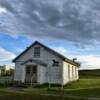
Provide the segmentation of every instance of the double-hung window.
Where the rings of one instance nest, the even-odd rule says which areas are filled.
[[[34,50],[34,57],[40,57],[40,47],[35,47]]]

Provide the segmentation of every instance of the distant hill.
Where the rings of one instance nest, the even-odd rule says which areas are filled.
[[[96,69],[92,70],[80,70],[79,73],[80,77],[100,77],[100,69]]]

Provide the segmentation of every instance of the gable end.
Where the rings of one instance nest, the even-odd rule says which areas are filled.
[[[15,61],[17,60],[24,54],[31,48],[37,44],[38,45],[42,46],[43,47],[55,55],[61,58],[62,60],[77,66],[78,66],[79,68],[80,64],[69,59],[55,51],[44,45],[37,41],[36,41],[26,49],[18,56],[13,60],[13,62],[17,62]]]

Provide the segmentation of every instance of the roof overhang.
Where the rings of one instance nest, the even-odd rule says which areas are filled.
[[[25,65],[29,63],[34,63],[38,65],[45,66],[47,66],[47,64],[42,61],[33,59],[29,59],[21,63],[21,65]]]
[[[78,67],[80,67],[80,63],[72,61],[72,60],[67,59],[63,60],[69,63]]]
[[[46,46],[37,41],[36,41],[31,45],[18,56],[14,59],[13,60],[12,62],[15,62],[25,53],[32,47],[37,44],[43,47],[48,50],[55,55],[59,57],[63,60],[69,63],[79,67],[80,65],[80,63],[76,62],[75,62],[72,60],[71,60],[57,52]],[[35,60],[35,62],[39,62],[37,61]],[[40,62],[41,62],[41,61],[40,60]]]

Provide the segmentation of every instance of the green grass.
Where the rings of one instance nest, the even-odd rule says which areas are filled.
[[[27,88],[23,88],[25,89],[20,88],[14,89],[10,88],[0,89],[0,100],[5,100],[9,98],[11,100],[88,100],[88,98],[100,98],[100,79],[80,79],[80,80],[76,82],[70,83],[68,85],[64,86],[64,90],[61,90],[61,87],[57,86],[52,86],[51,89],[48,90],[48,85],[44,85],[39,87],[31,88],[33,87]]]
[[[100,78],[100,69],[95,69],[97,70],[80,70],[79,73],[80,78]]]
[[[75,82],[71,83],[67,84],[69,85],[64,86],[65,89],[75,89],[88,88],[93,88],[100,87],[100,79],[96,79],[98,78],[94,79],[96,78],[88,79],[84,78],[86,79],[81,79]]]
[[[12,92],[2,91],[1,89],[0,94],[0,100],[8,100],[6,99],[13,100],[86,100],[84,99],[78,98],[68,97],[64,97],[60,95],[55,96],[57,95],[51,95],[47,93],[44,93],[47,91],[43,92],[45,91],[42,91],[42,94],[39,90],[37,94],[37,91],[31,91],[25,92],[27,91],[21,92]]]
[[[82,89],[70,91],[66,91],[67,94],[81,97],[93,98],[100,98],[100,88],[91,88],[89,89]],[[100,100],[100,99],[99,99],[99,100]]]
[[[48,85],[47,84],[39,86],[35,86],[33,89],[33,87],[25,88],[19,88],[15,89],[9,88],[1,88],[0,91],[0,100],[8,100],[6,99],[13,100],[89,100],[87,99],[92,100],[96,100],[96,98],[99,98],[100,98],[100,79],[99,75],[100,73],[99,73],[100,71],[96,71],[98,70],[94,71],[82,71],[80,74],[80,80],[79,80],[75,82],[70,83],[66,85],[65,84],[63,91],[61,87],[56,85],[57,86],[53,86],[53,84],[50,89],[48,89]],[[4,78],[4,80],[3,83],[5,80]],[[3,81],[3,78],[2,79]],[[93,99],[90,99],[91,98]],[[99,100],[100,100],[100,99],[98,99]]]

